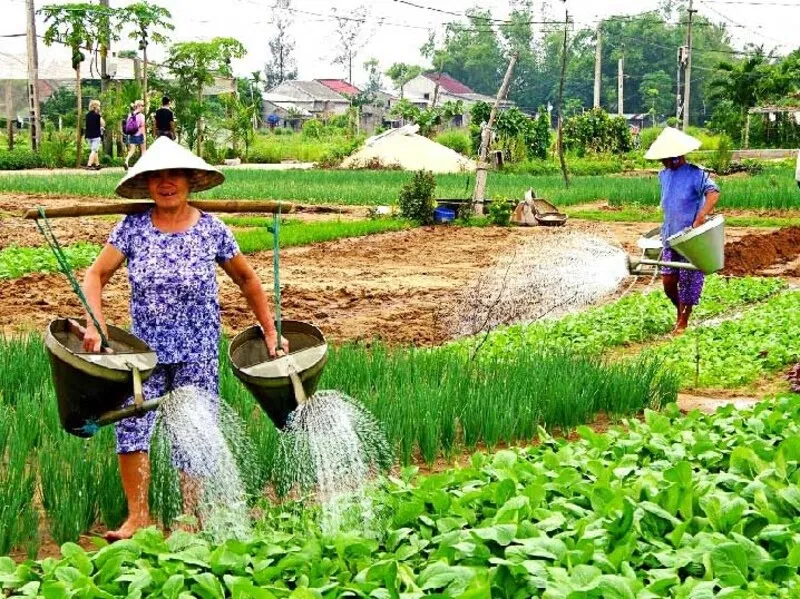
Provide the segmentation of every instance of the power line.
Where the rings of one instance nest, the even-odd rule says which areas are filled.
[[[799,3],[767,1],[763,2],[756,2],[741,0],[704,0],[704,3],[710,3],[728,5],[739,5],[759,7],[765,6],[776,7],[781,7],[800,8],[800,4]]]
[[[746,26],[733,20],[721,12],[711,6],[708,6],[705,1],[700,2],[708,9],[733,25],[737,27],[745,29],[754,33],[766,39],[783,45],[784,42],[771,37],[757,31],[755,30],[764,28],[761,26]]]

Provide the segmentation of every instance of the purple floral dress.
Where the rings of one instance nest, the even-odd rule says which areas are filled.
[[[228,228],[216,217],[202,212],[197,223],[186,231],[178,233],[163,233],[153,225],[151,211],[127,216],[111,233],[109,243],[126,256],[131,290],[132,333],[147,343],[157,353],[159,365],[142,387],[146,399],[157,398],[182,385],[192,384],[214,394],[218,394],[218,346],[221,330],[216,265],[226,262],[239,253],[237,242]],[[141,417],[125,419],[117,424],[117,452],[124,453],[148,450],[155,420],[155,411]],[[180,466],[181,456],[174,456]]]

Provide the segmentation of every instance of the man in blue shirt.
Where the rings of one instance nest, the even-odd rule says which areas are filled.
[[[646,153],[645,158],[662,161],[664,168],[659,175],[661,187],[661,205],[664,215],[661,235],[664,246],[662,257],[664,261],[689,262],[669,246],[668,238],[688,228],[694,228],[702,225],[713,211],[719,198],[719,188],[706,171],[686,161],[685,155],[701,146],[700,141],[676,129],[667,127]],[[685,330],[694,306],[699,303],[704,283],[704,275],[701,271],[663,267],[662,272],[665,293],[677,309],[677,318],[674,332],[679,334]]]

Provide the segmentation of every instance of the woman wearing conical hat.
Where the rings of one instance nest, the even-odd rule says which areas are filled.
[[[702,146],[699,140],[669,126],[659,136],[645,155],[645,159],[660,160],[664,167],[659,176],[661,188],[661,205],[664,215],[664,220],[661,233],[664,246],[662,257],[663,261],[689,262],[669,246],[668,238],[684,229],[697,227],[704,223],[713,211],[719,199],[719,188],[706,171],[686,161],[685,155]],[[662,271],[664,291],[676,308],[677,316],[674,332],[681,334],[686,328],[693,309],[699,302],[704,283],[704,275],[701,271],[664,267]]]
[[[151,198],[155,205],[145,212],[126,216],[114,229],[101,253],[85,275],[84,293],[101,326],[105,327],[102,311],[102,290],[115,273],[126,260],[131,291],[130,307],[133,333],[151,346],[158,356],[158,365],[143,387],[144,398],[156,399],[180,387],[193,386],[216,399],[219,391],[218,368],[218,344],[221,331],[216,266],[220,266],[240,288],[263,331],[269,354],[274,357],[281,351],[288,351],[288,344],[282,338],[279,342],[269,301],[255,272],[241,253],[231,232],[220,220],[189,205],[189,194],[213,188],[225,181],[222,173],[167,137],[160,137],[116,187],[116,194],[126,198]],[[109,532],[107,538],[111,541],[131,537],[137,529],[150,525],[148,498],[150,466],[148,453],[156,415],[150,412],[140,417],[131,417],[116,424],[116,435],[122,481],[128,504],[128,518],[119,530]],[[202,465],[192,464],[190,458],[174,452],[173,463],[180,470],[185,513],[190,514],[197,509],[198,483],[194,475]],[[100,335],[87,318],[88,326],[84,341],[85,351],[100,351]],[[217,405],[210,408],[216,414]]]

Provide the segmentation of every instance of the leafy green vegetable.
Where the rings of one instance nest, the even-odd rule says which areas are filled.
[[[539,445],[492,454],[475,454],[466,466],[415,479],[413,468],[383,483],[373,496],[382,516],[372,538],[345,532],[325,537],[315,520],[298,516],[317,513],[317,507],[299,504],[263,505],[264,516],[253,539],[213,546],[201,538],[180,532],[167,541],[155,528],[139,532],[134,539],[87,553],[71,543],[63,544],[61,558],[18,564],[0,557],[0,584],[9,596],[177,597],[235,597],[278,598],[363,597],[580,598],[795,597],[800,590],[800,545],[797,534],[800,452],[800,404],[790,397],[763,402],[751,411],[736,411],[731,405],[710,416],[696,412],[685,416],[672,404],[662,414],[646,411],[643,422],[635,419],[603,434],[579,426],[577,441],[558,440],[541,431]]]
[[[17,278],[32,272],[52,272],[60,270],[51,250],[47,247],[21,247],[13,246],[0,250],[0,279],[8,279]],[[82,243],[64,247],[67,257],[73,269],[84,268],[90,265],[100,252],[101,247],[94,244]]]

